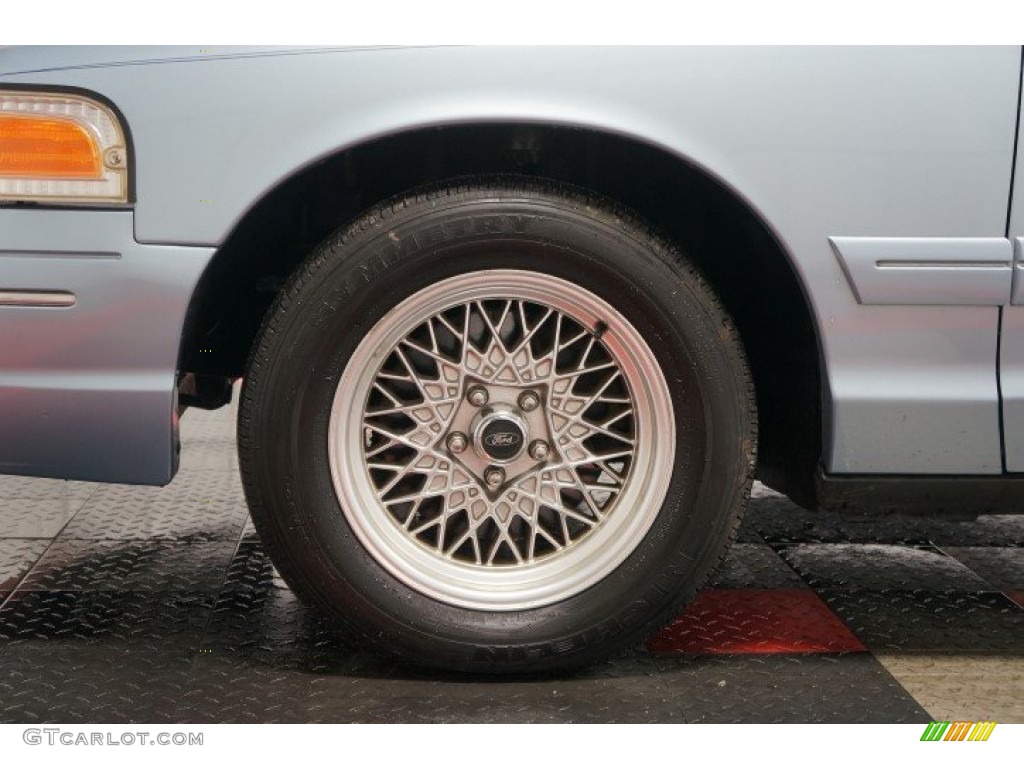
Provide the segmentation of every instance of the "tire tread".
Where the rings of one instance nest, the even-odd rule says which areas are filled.
[[[261,408],[256,396],[272,359],[271,349],[285,319],[302,306],[301,295],[317,278],[325,263],[340,258],[349,243],[369,231],[388,227],[388,223],[411,208],[436,207],[494,196],[535,197],[546,200],[556,197],[603,224],[624,230],[678,273],[708,313],[720,318],[719,336],[737,380],[737,391],[745,393],[742,409],[749,440],[744,442],[736,486],[730,505],[732,517],[728,524],[727,545],[721,548],[704,582],[719,568],[738,534],[756,470],[757,416],[754,384],[738,330],[703,274],[670,240],[619,204],[564,182],[511,176],[466,177],[403,195],[378,205],[333,233],[290,275],[266,315],[249,354],[240,399],[237,429],[240,473],[252,520],[269,557],[300,599],[325,611],[329,606],[318,585],[304,575],[304,570],[281,544],[270,513],[263,502],[258,479],[253,472],[254,460],[261,447],[255,443],[255,426]],[[684,593],[673,595],[652,619],[621,638],[613,647],[601,643],[567,659],[554,655],[535,661],[500,665],[432,662],[432,666],[462,671],[515,674],[556,669],[563,671],[589,666],[614,654],[617,649],[633,647],[667,626],[696,596],[702,583]],[[346,630],[372,644],[375,650],[406,655],[375,637],[367,637],[358,627],[338,616]]]

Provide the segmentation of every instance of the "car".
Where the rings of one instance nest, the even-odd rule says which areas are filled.
[[[178,467],[178,419],[187,408],[222,408],[241,380],[237,432],[241,477],[253,521],[274,565],[297,594],[368,642],[425,666],[499,674],[569,669],[594,663],[648,637],[690,602],[728,551],[755,478],[809,510],[955,516],[1021,512],[1024,442],[1024,194],[1020,139],[1022,51],[1019,47],[898,48],[419,47],[360,48],[7,48],[0,55],[0,473],[105,482],[167,485]]]

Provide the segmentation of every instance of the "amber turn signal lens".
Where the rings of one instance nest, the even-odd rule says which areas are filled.
[[[17,115],[0,115],[0,177],[50,178],[57,179],[100,179],[103,175],[101,155],[96,141],[83,126],[71,120],[50,117]]]

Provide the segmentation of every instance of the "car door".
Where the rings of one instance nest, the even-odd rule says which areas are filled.
[[[1013,246],[1013,266],[1011,300],[1002,310],[999,361],[1003,419],[1005,470],[1009,472],[1024,472],[1024,154],[1021,149],[1024,138],[1024,126],[1020,118],[1021,101],[1018,97],[1018,131],[1006,233]]]

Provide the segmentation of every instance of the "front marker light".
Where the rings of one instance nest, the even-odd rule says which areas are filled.
[[[128,154],[125,133],[113,110],[96,100],[74,94],[42,93],[0,90],[0,202],[31,201],[60,203],[97,202],[123,203],[128,201]]]

